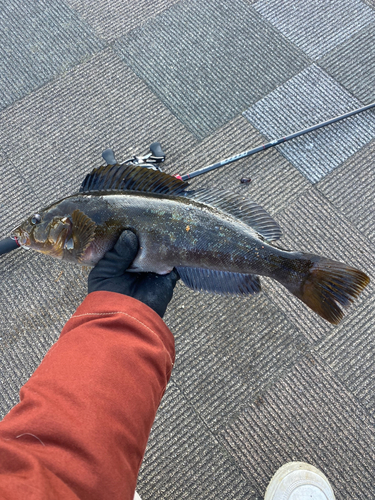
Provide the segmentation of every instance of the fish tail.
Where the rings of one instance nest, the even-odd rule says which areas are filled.
[[[321,257],[305,254],[302,259],[307,263],[310,262],[311,264],[304,276],[299,282],[297,287],[295,283],[282,283],[287,289],[323,318],[333,324],[338,324],[341,320],[344,314],[341,306],[345,308],[354,301],[368,284],[370,280],[368,276],[361,271],[340,262]]]

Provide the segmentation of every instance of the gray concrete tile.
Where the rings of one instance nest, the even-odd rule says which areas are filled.
[[[0,1],[0,87],[2,91],[0,95],[0,109],[4,108],[49,81],[57,75],[64,72],[103,48],[103,44],[88,25],[79,18],[76,13],[64,3],[54,0],[45,0],[33,1],[19,0],[15,2]]]
[[[254,498],[253,493],[240,469],[233,459],[211,433],[189,402],[173,381],[173,376],[157,414],[148,443],[143,463],[140,471],[137,488],[143,500],[161,499],[165,500],[182,499],[188,500],[201,498],[216,500],[227,500],[232,497],[241,500],[250,500]]]
[[[139,77],[146,81],[150,88],[181,121],[200,139],[233,118],[247,107],[303,69],[309,62],[308,58],[266,21],[243,0],[233,0],[230,5],[216,0],[209,0],[203,3],[196,0],[189,0],[176,5],[139,29],[132,31],[130,35],[115,43],[114,48]]]
[[[154,18],[162,12],[181,0],[154,0],[151,2],[148,0],[111,0],[111,2],[104,0],[95,1],[95,5],[91,0],[64,0],[72,9],[77,11],[80,17],[93,27],[97,35],[108,42],[112,42],[117,38],[122,36],[131,30],[142,25],[151,18]]]
[[[373,291],[375,274],[374,259],[374,247],[369,240],[360,233],[324,196],[315,189],[312,188],[301,196],[289,207],[276,214],[276,219],[283,230],[283,237],[281,245],[283,248],[317,254],[340,261],[366,272],[372,281],[361,295],[345,314],[351,318],[356,318],[359,305],[366,301]],[[328,323],[302,303],[279,284],[273,280],[267,278],[262,280],[264,293],[281,309],[291,323],[313,343],[324,338],[337,327]]]
[[[63,327],[87,293],[87,270],[32,251],[18,249],[1,257],[0,278],[0,310],[5,320],[0,324],[0,419],[18,402],[18,391],[38,366],[49,348],[57,339]]]
[[[23,33],[16,22],[15,39],[3,32],[5,48],[17,57],[12,72],[5,66],[10,94],[3,93],[4,99],[22,99],[0,112],[1,236],[36,208],[76,190],[86,172],[101,164],[101,150],[113,146],[119,160],[147,151],[150,143],[160,139],[168,158],[163,167],[170,173],[185,173],[277,137],[278,129],[255,127],[238,114],[259,100],[259,123],[281,124],[281,136],[359,106],[359,96],[373,95],[365,73],[371,74],[371,29],[366,2],[294,2],[298,15],[285,16],[293,3],[279,1],[267,20],[256,9],[261,2],[238,0],[231,2],[158,0],[154,2],[69,0],[37,15],[46,25],[29,23]],[[176,337],[177,360],[172,379],[154,425],[139,482],[142,498],[229,498],[259,500],[273,472],[287,460],[303,459],[321,468],[332,481],[338,500],[374,498],[371,489],[374,466],[373,325],[374,282],[338,327],[330,327],[274,282],[262,279],[263,293],[253,298],[225,298],[195,293],[179,283],[165,318]],[[318,140],[311,135],[306,143],[297,143],[290,158],[274,148],[192,181],[191,185],[225,187],[257,200],[279,220],[284,230],[282,246],[330,255],[374,274],[372,169],[374,123],[369,114],[349,120]],[[35,253],[17,250],[0,258],[0,309],[5,319],[0,327],[0,415],[4,415],[18,400],[18,392],[86,294],[87,271]],[[14,11],[7,18],[26,20],[32,9],[46,5],[44,1],[27,5],[23,1],[10,4]],[[62,11],[71,13],[65,35],[50,49],[54,22],[64,28]],[[318,65],[328,61],[336,80],[317,68],[302,71],[311,60],[305,53],[318,58]],[[108,48],[92,57],[100,45],[111,44],[126,33],[116,48],[130,68]],[[344,47],[352,47],[356,61],[348,60],[348,73],[344,72]],[[289,33],[271,24],[279,14]],[[283,91],[266,101],[261,99],[278,86]],[[88,33],[83,45],[68,45]],[[243,176],[253,178],[250,185],[238,184]],[[23,74],[30,75],[30,88],[24,85]],[[292,78],[294,84],[285,92],[283,84]],[[301,359],[314,348],[318,356]],[[302,73],[301,81],[292,77]]]
[[[160,141],[166,151],[175,151],[194,143],[193,137],[150,91],[145,84],[129,70],[111,50],[107,49],[83,64],[23,99],[0,113],[0,142],[4,152],[22,177],[32,187],[43,204],[49,204],[77,191],[87,173],[104,162],[100,154],[106,148],[113,147],[119,162],[134,154],[140,154],[149,150],[149,145],[156,140]]]
[[[316,65],[312,65],[249,108],[244,114],[251,124],[269,139],[277,139],[363,106],[359,101]],[[375,115],[368,111],[277,146],[278,151],[284,156],[312,183],[317,182],[375,137]]]
[[[338,168],[317,184],[317,188],[360,230],[364,236],[368,238],[375,243],[375,200],[374,195],[375,173],[375,141],[371,141],[368,145],[364,146],[360,151],[351,157]]]
[[[315,60],[328,52],[370,23],[375,21],[374,12],[360,0],[337,0],[333,3],[329,0],[317,0],[306,2],[302,0],[260,0],[252,6],[273,25],[279,29],[284,36]]]
[[[375,415],[375,343],[375,296],[373,292],[369,299],[357,308],[355,316],[349,318],[330,333],[321,343],[316,346],[316,351],[332,369],[346,386],[361,402],[374,417]]]
[[[268,149],[250,157],[238,161],[192,179],[189,181],[192,187],[206,187],[230,190],[255,201],[261,205],[272,214],[289,204],[306,189],[310,186],[309,181],[280,154],[274,149]],[[265,138],[254,129],[244,117],[238,116],[188,150],[181,151],[177,162],[169,169],[180,174],[186,174],[258,146],[265,142]],[[241,178],[251,178],[251,184],[241,184]]]
[[[375,24],[371,24],[357,33],[328,53],[326,56],[319,60],[319,65],[328,73],[339,82],[356,97],[365,104],[369,104],[375,100],[375,86],[374,88],[375,74],[374,50],[375,42]]]
[[[25,214],[37,209],[40,205],[40,200],[35,192],[25,180],[18,172],[13,164],[7,157],[3,150],[0,148],[0,170],[2,174],[0,178],[0,238],[7,237],[15,226],[24,220]]]
[[[373,473],[375,465],[374,443],[375,439],[374,422],[366,413],[356,399],[334,375],[332,371],[316,357],[308,356],[296,365],[290,373],[279,380],[264,394],[258,404],[253,403],[221,433],[221,437],[231,455],[236,458],[250,484],[261,499],[271,478],[279,467],[290,461],[303,461],[314,465],[326,475],[331,484],[337,500],[345,500],[349,498],[359,500],[372,499],[374,495]]]
[[[179,283],[172,302],[165,317],[165,321],[175,336],[176,348],[176,361],[172,378],[211,430],[216,431],[220,429],[250,401],[254,400],[274,380],[279,378],[284,370],[289,369],[308,348],[308,342],[287,319],[283,313],[263,294],[244,298],[219,296],[194,292]]]

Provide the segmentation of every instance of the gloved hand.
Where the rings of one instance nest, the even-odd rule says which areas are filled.
[[[120,236],[113,249],[107,252],[91,271],[88,278],[88,292],[99,291],[111,291],[123,294],[135,298],[149,306],[162,317],[164,314],[173,294],[173,290],[179,277],[177,272],[173,271],[167,275],[159,275],[152,273],[139,273],[125,272],[129,267],[136,256],[138,249],[138,240],[135,234],[129,230],[124,230]]]

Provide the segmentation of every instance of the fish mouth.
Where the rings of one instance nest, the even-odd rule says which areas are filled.
[[[15,228],[12,232],[11,230],[10,238],[16,241],[18,245],[22,246],[21,247],[29,249],[31,244],[30,237],[28,233],[18,228]]]

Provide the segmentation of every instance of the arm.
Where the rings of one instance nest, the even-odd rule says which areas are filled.
[[[21,402],[0,422],[0,497],[15,499],[98,499],[133,499],[137,476],[154,418],[171,373],[174,359],[174,342],[172,334],[156,312],[136,299],[115,292],[98,290],[89,294],[65,326],[58,341],[54,344],[30,379],[22,388],[20,394]]]

